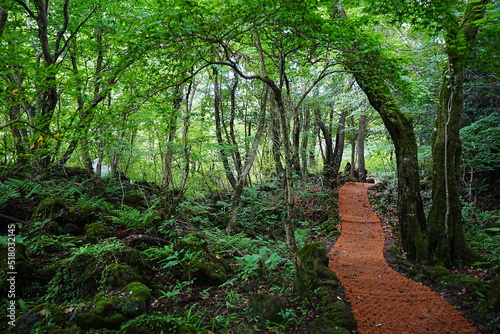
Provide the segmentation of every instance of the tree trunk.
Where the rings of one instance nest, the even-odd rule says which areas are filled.
[[[337,177],[340,169],[342,160],[344,147],[345,137],[345,125],[347,114],[347,112],[344,108],[341,113],[337,130],[335,142],[335,147],[333,155],[333,160],[331,170],[332,175]]]
[[[311,128],[311,112],[310,108],[306,108],[304,116],[304,134],[302,139],[300,155],[302,165],[301,169],[302,173],[302,178],[306,178],[308,175],[309,143],[310,132]]]
[[[231,235],[236,225],[239,209],[239,205],[241,200],[241,196],[244,188],[246,184],[246,179],[250,171],[255,159],[257,152],[258,147],[265,128],[265,118],[269,89],[267,85],[264,90],[260,105],[261,111],[259,126],[249,152],[246,159],[244,167],[238,178],[238,183],[234,194],[232,203],[231,208],[231,217],[229,222],[226,228],[227,235]]]
[[[474,260],[474,254],[465,241],[463,230],[463,222],[460,195],[461,190],[460,183],[461,143],[459,133],[463,108],[463,96],[462,92],[466,62],[479,28],[477,21],[484,16],[485,6],[489,1],[484,0],[469,3],[464,14],[462,23],[448,29],[446,36],[448,63],[442,81],[438,104],[437,116],[432,141],[433,167],[432,192],[432,205],[428,219],[428,243],[430,260],[444,263],[447,267],[464,265]]]
[[[366,116],[367,114],[363,112],[359,117],[358,143],[357,155],[358,159],[358,167],[359,181],[365,183],[366,181],[365,157],[365,151],[364,147],[365,141]]]
[[[173,106],[170,116],[168,120],[168,132],[166,135],[166,151],[164,161],[163,175],[162,186],[166,189],[173,186],[173,170],[172,163],[175,150],[174,146],[177,129],[177,121],[180,111],[182,104],[184,91],[183,84],[175,87],[174,91],[174,95]]]
[[[223,128],[222,130],[221,108],[221,104],[222,104],[219,84],[218,79],[218,71],[214,66],[213,70],[214,90],[214,113],[216,129],[216,135],[219,146],[219,150],[221,158],[224,168],[226,176],[232,188],[236,191],[237,183],[230,166],[229,163],[226,145],[223,139],[222,134]]]
[[[353,178],[357,178],[356,171],[356,167],[355,169],[356,163],[356,149],[357,137],[353,134],[350,140],[351,149],[350,166],[349,176]]]
[[[271,128],[272,148],[272,152],[276,170],[276,176],[281,178],[284,174],[284,168],[281,159],[281,151],[280,124],[278,120],[278,116],[276,112],[276,102],[272,100],[270,109],[271,119]]]
[[[350,50],[342,53],[345,60],[345,65],[353,74],[359,87],[364,91],[370,103],[379,114],[393,141],[395,148],[397,163],[398,193],[398,214],[401,231],[401,240],[403,248],[410,260],[420,261],[427,258],[427,246],[425,242],[423,233],[426,228],[426,223],[420,191],[420,179],[418,167],[417,144],[411,117],[401,110],[387,82],[380,66],[380,55],[371,49],[367,49],[368,45],[354,43]],[[336,6],[337,16],[345,20],[346,16],[341,6]]]
[[[323,154],[323,178],[325,183],[330,186],[336,182],[337,176],[332,167],[334,162],[333,141],[331,133],[329,129],[326,125],[322,120],[321,114],[319,108],[315,108],[315,112],[316,122],[323,136],[325,143],[324,147],[320,144]]]

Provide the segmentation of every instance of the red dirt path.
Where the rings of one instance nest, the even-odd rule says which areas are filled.
[[[342,233],[329,255],[330,259],[330,269],[336,273],[343,287],[357,324],[357,333],[399,333],[477,333],[476,329],[452,306],[442,297],[425,286],[408,279],[391,269],[384,259],[383,252],[385,239],[380,221],[370,207],[366,190],[372,185],[360,183],[349,183],[341,188],[339,196],[339,208],[342,221]]]

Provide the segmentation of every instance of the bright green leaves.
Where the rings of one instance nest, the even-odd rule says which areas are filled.
[[[474,171],[479,172],[491,171],[500,166],[500,113],[496,112],[481,118],[470,125],[461,129],[460,134],[462,140],[463,150],[463,157],[464,163]]]

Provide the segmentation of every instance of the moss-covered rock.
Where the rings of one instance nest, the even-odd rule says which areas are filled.
[[[44,303],[36,306],[26,313],[16,319],[16,326],[18,333],[33,333],[37,332],[44,333],[50,333],[57,329],[63,328],[68,323],[68,319],[63,307],[59,307],[49,303]]]
[[[50,301],[62,302],[66,302],[84,299],[94,296],[97,292],[121,289],[128,284],[134,282],[148,283],[148,279],[147,270],[148,266],[146,262],[138,251],[116,240],[109,240],[104,244],[89,245],[82,247],[70,257],[62,260],[57,263],[57,271],[55,275],[48,286],[47,297]]]
[[[441,281],[448,285],[459,288],[464,288],[472,292],[478,292],[485,289],[484,288],[487,283],[486,283],[481,279],[462,274],[455,274],[444,277]]]
[[[87,237],[90,242],[95,242],[100,239],[103,238],[111,232],[111,228],[101,223],[95,222],[96,223],[92,223],[85,226],[85,233]]]
[[[285,324],[285,320],[281,314],[281,312],[285,310],[285,306],[284,302],[282,298],[278,296],[261,294],[251,294],[249,298],[249,307],[252,311],[254,315],[259,317],[261,320],[268,321],[279,324]]]
[[[131,298],[138,298],[146,302],[147,301],[151,298],[151,289],[150,289],[144,284],[140,282],[132,282],[123,288],[123,291],[128,293],[129,294]]]
[[[84,312],[76,314],[74,321],[79,327],[86,330],[95,329],[100,329],[119,330],[123,324],[127,321],[123,315],[118,313],[113,314],[108,316],[101,316],[94,312],[90,311],[91,312]]]
[[[323,245],[319,243],[310,243],[312,244],[307,244],[299,250],[299,256],[301,260],[302,266],[301,270],[297,272],[296,284],[297,292],[304,298],[310,298],[312,291],[318,288],[321,284],[323,280],[336,280],[336,276],[328,267],[329,260],[327,256],[327,252]]]
[[[301,259],[303,265],[306,270],[314,272],[319,278],[324,279],[334,279],[335,275],[328,267],[329,259],[327,255],[327,251],[323,245],[319,243],[310,243],[312,244],[307,244],[299,250],[299,255]]]
[[[116,313],[116,310],[112,303],[108,301],[100,301],[96,303],[93,311],[97,316],[102,317],[107,317],[111,315]]]
[[[17,272],[15,279],[15,293],[18,298],[22,296],[31,282],[32,276],[32,264],[30,259],[27,254],[26,245],[18,242],[14,243],[0,244],[0,268],[9,268],[7,260],[14,258],[15,262],[15,268],[12,270],[3,270],[0,274],[0,292],[2,292],[2,296],[7,296],[7,292],[10,290],[9,276],[6,272],[13,271]]]
[[[196,283],[203,284],[214,285],[221,284],[227,281],[227,275],[229,267],[223,258],[212,253],[208,248],[205,242],[195,236],[188,236],[173,246],[173,251],[179,254],[178,258],[179,264],[172,268],[172,274],[176,275],[182,280],[190,280],[194,279]]]
[[[430,270],[430,275],[432,280],[437,281],[438,281],[444,278],[445,277],[450,275],[450,272],[446,267],[442,266],[438,266]]]
[[[487,298],[480,304],[478,308],[478,312],[482,314],[497,313],[495,314],[500,315],[500,278],[496,278],[487,285],[486,284],[484,290],[483,288],[483,293]]]
[[[143,279],[139,273],[133,270],[130,266],[114,263],[108,265],[103,269],[99,286],[100,289],[107,290],[113,290],[118,289],[130,283]]]
[[[307,329],[307,333],[312,334],[349,334],[350,332],[346,329],[338,325],[326,315],[320,317],[309,324]]]
[[[141,299],[137,298],[129,298],[131,299],[127,299],[121,309],[122,313],[129,318],[133,318],[140,315],[145,313],[147,307],[145,301]]]
[[[135,318],[129,321],[125,324],[122,327],[118,332],[118,334],[152,334],[175,333],[197,333],[195,332],[187,331],[181,332],[179,329],[179,324],[176,319],[168,315],[165,315],[161,313],[153,313],[155,314],[142,315]]]

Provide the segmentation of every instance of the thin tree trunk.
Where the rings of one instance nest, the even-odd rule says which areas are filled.
[[[353,178],[356,178],[356,170],[355,165],[356,167],[356,146],[357,138],[354,134],[351,138],[350,142],[351,148],[350,167],[349,175]]]
[[[358,147],[357,151],[358,155],[358,167],[359,181],[365,183],[366,181],[365,157],[365,151],[364,147],[365,141],[366,116],[366,113],[363,112],[359,117],[358,143]]]
[[[184,190],[186,183],[187,185],[187,180],[189,176],[190,166],[190,146],[188,141],[188,137],[190,122],[191,112],[192,108],[192,104],[194,100],[194,95],[196,91],[196,83],[190,83],[186,97],[186,102],[185,113],[183,119],[183,123],[182,140],[183,144],[184,164],[184,170],[180,188]]]
[[[345,138],[345,125],[347,114],[347,110],[343,109],[340,116],[336,136],[335,143],[335,147],[333,155],[333,160],[331,169],[331,173],[337,178],[341,165],[343,154]]]
[[[166,188],[172,187],[174,183],[173,178],[173,169],[172,165],[175,149],[174,147],[177,130],[177,121],[180,111],[182,105],[184,90],[184,85],[182,84],[175,87],[174,91],[174,95],[173,106],[168,122],[168,132],[166,135],[166,151],[164,159],[163,177],[162,184],[163,187]]]
[[[245,186],[247,177],[254,163],[260,141],[265,129],[265,119],[268,96],[269,88],[266,86],[264,89],[263,95],[261,101],[261,109],[260,120],[258,128],[250,149],[246,158],[245,165],[238,178],[238,183],[234,194],[232,203],[231,208],[231,217],[229,222],[226,228],[227,235],[231,235],[236,225],[242,193]]]
[[[224,168],[226,176],[232,188],[236,191],[237,182],[230,167],[228,157],[227,151],[226,144],[223,139],[222,134],[223,128],[222,130],[221,107],[222,105],[221,96],[218,78],[218,71],[214,66],[213,71],[213,76],[214,98],[214,113],[216,129],[216,135],[219,146],[219,151]]]
[[[276,177],[282,177],[284,174],[284,168],[281,159],[281,143],[280,132],[281,130],[280,125],[276,111],[277,107],[276,106],[276,102],[272,100],[270,109],[271,119],[271,127],[272,149],[272,153],[275,164],[276,172]]]
[[[303,132],[304,134],[302,140],[300,154],[300,158],[302,165],[301,169],[302,175],[304,179],[308,176],[309,142],[310,133],[311,127],[311,110],[307,107],[304,112],[304,119]]]

